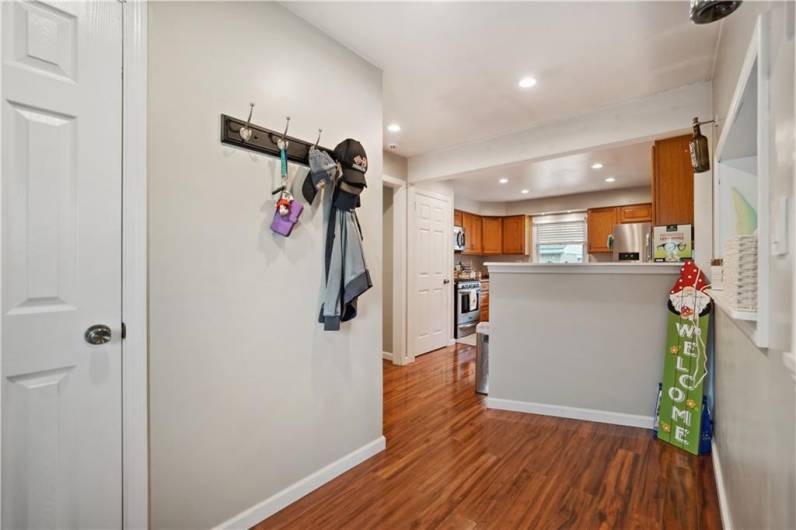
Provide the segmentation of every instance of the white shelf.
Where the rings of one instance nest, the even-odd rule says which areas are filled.
[[[735,309],[726,300],[723,291],[710,289],[706,292],[714,301],[717,306],[724,311],[727,315],[736,320],[755,322],[757,321],[757,311],[747,311]]]

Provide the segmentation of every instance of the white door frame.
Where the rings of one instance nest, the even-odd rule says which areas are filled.
[[[393,190],[393,220],[394,231],[393,238],[393,342],[392,360],[393,364],[400,365],[408,364],[411,360],[407,358],[407,277],[407,184],[405,180],[383,174],[383,186]]]
[[[407,322],[406,363],[414,362],[416,355],[414,341],[415,317],[418,313],[414,309],[416,303],[414,295],[414,256],[417,250],[415,243],[411,238],[407,238],[407,297]],[[424,189],[411,184],[408,188],[408,205],[415,204],[415,197],[418,193],[444,201],[448,205],[446,217],[450,219],[448,234],[445,240],[449,250],[447,268],[451,277],[453,273],[453,204],[452,197]],[[450,277],[446,299],[446,311],[449,316],[446,327],[448,336],[448,345],[455,343],[453,336],[453,304],[452,289],[454,283]],[[414,210],[414,205],[410,209],[407,205],[407,233],[414,233],[415,227],[415,217],[409,213]]]
[[[122,467],[123,483],[122,526],[128,529],[149,528],[148,499],[148,483],[147,320],[147,59],[147,16],[148,6],[146,0],[123,2],[123,149],[122,188],[123,192],[122,231],[122,316],[127,329],[126,339],[122,343]],[[0,429],[2,429],[2,393],[0,393]],[[0,321],[0,345],[2,342],[2,321]],[[2,218],[0,214],[0,237],[2,237]],[[0,69],[0,87],[2,87],[2,69]],[[0,381],[2,378],[2,363],[0,363]],[[2,141],[0,141],[0,157],[2,157]],[[2,23],[2,10],[0,10],[0,26]],[[0,187],[0,200],[4,190]],[[0,503],[0,521],[2,515]]]
[[[147,181],[147,138],[148,0],[124,1],[123,38],[123,220],[123,243],[122,314],[126,327],[126,339],[122,342],[123,370],[122,398],[123,480],[123,529],[143,529],[149,527],[148,389],[148,270]]]

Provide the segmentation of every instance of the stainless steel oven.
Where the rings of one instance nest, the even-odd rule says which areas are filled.
[[[481,286],[479,281],[469,280],[461,280],[456,283],[455,324],[455,337],[460,338],[475,333],[475,328],[480,320],[480,304]]]

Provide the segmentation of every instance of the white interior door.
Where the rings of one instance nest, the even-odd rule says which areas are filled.
[[[4,2],[2,8],[2,526],[6,528],[119,528],[122,522],[121,351],[121,217],[122,6],[120,2],[87,1],[78,3]],[[108,343],[93,345],[83,336],[88,327],[98,324],[108,325],[113,336]],[[92,336],[101,343],[106,334],[100,331]]]
[[[411,304],[409,313],[411,340],[414,356],[446,346],[450,335],[449,331],[453,316],[449,301],[451,288],[450,280],[451,274],[449,259],[452,252],[452,221],[449,201],[416,189],[413,194],[414,202],[409,214],[411,219],[410,250],[410,291]]]

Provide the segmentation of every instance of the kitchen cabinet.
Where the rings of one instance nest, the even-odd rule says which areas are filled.
[[[608,237],[613,231],[614,225],[618,224],[618,208],[614,207],[604,208],[591,209],[587,211],[588,247],[588,253],[607,253],[612,251],[608,245]]]
[[[481,217],[476,215],[465,212],[462,212],[462,226],[464,230],[465,238],[465,246],[463,254],[478,255],[482,253],[482,221]]]
[[[653,166],[653,224],[657,226],[676,224],[693,224],[694,182],[694,176],[690,158],[689,143],[691,134],[655,141],[652,152]]]
[[[489,321],[489,280],[481,280],[481,289],[480,312],[480,320],[485,322]]]
[[[530,217],[523,215],[502,217],[502,254],[528,255],[530,251],[530,235],[531,231],[530,224]]]
[[[463,226],[463,222],[462,215],[463,217],[463,212],[459,210],[454,210],[454,226],[458,227],[462,227]]]
[[[630,223],[651,222],[652,218],[652,205],[649,203],[645,204],[641,204],[622,206],[618,207],[619,224]]]
[[[481,217],[482,237],[481,253],[484,255],[498,255],[503,253],[502,245],[503,237],[503,225],[501,217]]]

